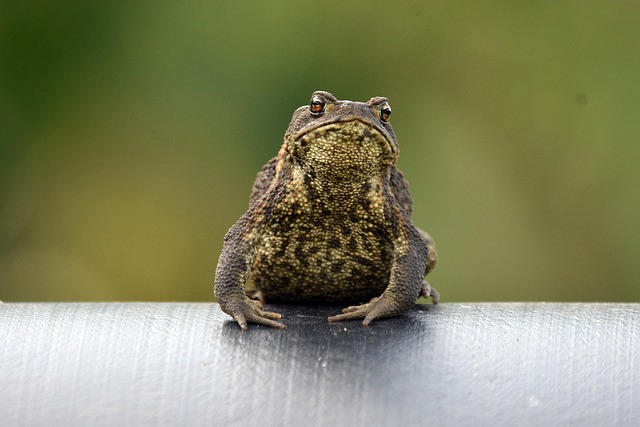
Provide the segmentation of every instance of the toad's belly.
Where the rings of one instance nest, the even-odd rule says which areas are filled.
[[[248,278],[264,293],[269,301],[296,303],[326,303],[347,304],[367,301],[373,297],[380,296],[388,285],[392,260],[392,251],[389,239],[379,233],[358,233],[349,234],[323,233],[310,233],[304,236],[285,236],[271,235],[264,237],[256,249]]]

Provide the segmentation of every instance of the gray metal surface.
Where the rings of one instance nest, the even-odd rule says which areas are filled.
[[[462,425],[637,425],[640,419],[640,304],[442,304],[436,307],[418,306],[406,316],[375,322],[367,329],[356,322],[328,324],[325,317],[336,312],[336,307],[269,306],[285,315],[285,331],[252,326],[245,334],[214,304],[164,303],[78,303],[6,304],[0,304],[0,426],[11,426],[248,425],[359,425],[382,426],[417,425],[457,426]]]

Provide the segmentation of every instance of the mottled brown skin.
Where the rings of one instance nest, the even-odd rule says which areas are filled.
[[[396,166],[398,146],[389,118],[391,111],[386,98],[375,97],[366,102],[339,101],[328,92],[319,91],[314,93],[310,104],[295,111],[278,155],[266,164],[257,176],[251,196],[249,209],[227,233],[216,271],[215,292],[222,310],[233,317],[245,331],[249,322],[283,329],[279,314],[261,310],[265,300],[292,303],[362,304],[348,307],[340,314],[329,318],[329,322],[362,318],[365,326],[375,319],[402,314],[412,307],[419,296],[432,297],[435,304],[440,296],[423,278],[434,267],[437,259],[433,239],[411,223],[412,201],[407,182]],[[245,292],[244,287],[247,278],[254,283],[256,290]]]

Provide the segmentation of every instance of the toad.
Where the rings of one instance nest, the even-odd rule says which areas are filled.
[[[433,238],[412,223],[412,200],[407,181],[396,166],[400,149],[390,123],[391,109],[387,98],[375,97],[366,102],[339,100],[325,90],[312,93],[310,104],[296,109],[284,137],[284,142],[278,154],[264,166],[255,179],[248,210],[227,232],[216,270],[214,290],[222,310],[234,318],[244,331],[248,322],[282,329],[281,314],[263,310],[265,301],[302,304],[354,304],[327,319],[332,322],[362,318],[365,326],[375,319],[399,315],[409,310],[420,296],[439,302],[439,294],[423,277],[436,266],[437,257]],[[247,279],[255,285],[255,289],[244,291]]]

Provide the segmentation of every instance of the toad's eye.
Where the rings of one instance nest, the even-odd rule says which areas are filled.
[[[384,103],[381,107],[380,112],[380,118],[383,122],[387,122],[389,120],[391,113],[391,109],[388,103]]]
[[[314,95],[311,100],[310,105],[310,112],[315,115],[319,115],[323,113],[325,109],[326,103],[326,102],[325,98],[319,95]]]

